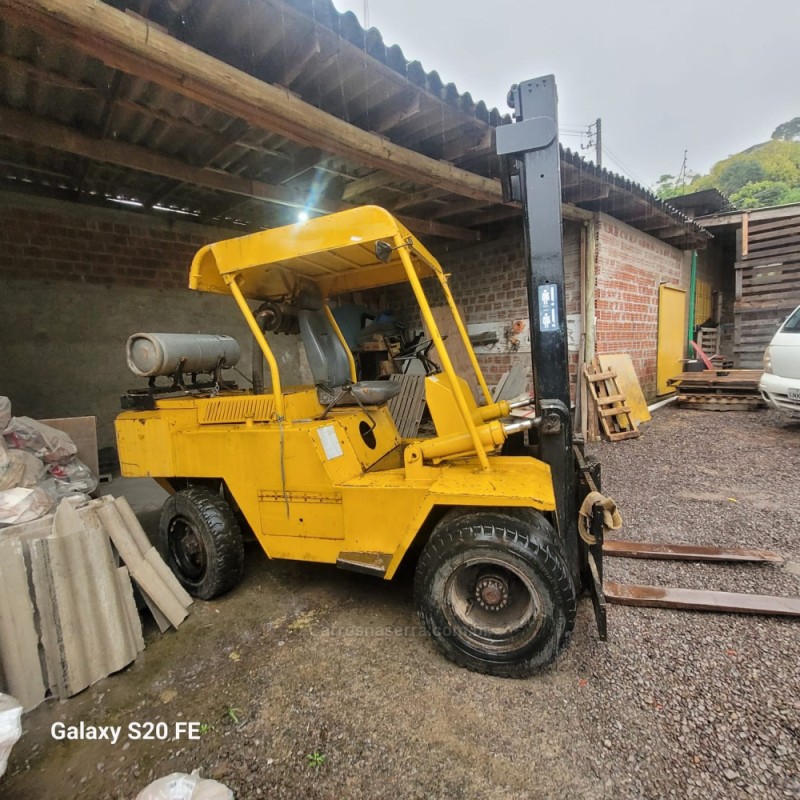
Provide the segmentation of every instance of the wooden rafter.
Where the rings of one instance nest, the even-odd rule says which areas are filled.
[[[403,93],[392,96],[375,108],[371,109],[360,117],[356,123],[359,127],[379,133],[383,133],[390,130],[407,119],[418,113],[420,108],[420,97],[418,92],[412,88]]]
[[[116,71],[111,81],[106,99],[102,112],[99,126],[100,130],[100,137],[104,140],[108,135],[111,121],[113,116],[114,106],[122,91],[123,84],[127,76],[122,71]],[[84,196],[85,185],[91,171],[92,159],[85,159],[78,185],[78,201],[80,202]]]
[[[244,119],[254,125],[310,146],[319,146],[329,152],[418,183],[441,186],[459,195],[494,203],[503,201],[499,181],[474,174],[401,147],[379,136],[362,130],[307,103],[284,89],[266,83],[213,57],[209,56],[98,0],[75,3],[70,0],[1,0],[5,18],[34,28],[41,33],[69,44],[115,68],[124,70],[218,110]]]
[[[391,207],[393,212],[434,201],[449,193],[436,187],[432,187],[416,192],[401,194]]]
[[[321,52],[321,47],[315,31],[311,36],[310,43],[306,42],[291,58],[287,59],[288,63],[283,72],[274,82],[288,88],[297,79],[309,62]]]
[[[348,201],[391,183],[395,180],[394,176],[389,173],[380,171],[376,171],[354,181],[345,188],[342,196],[343,200]]]
[[[242,120],[233,119],[221,137],[215,140],[200,156],[198,160],[198,166],[206,167],[240,139],[248,129],[248,124]],[[162,201],[174,191],[181,186],[181,181],[168,180],[154,191],[147,200],[146,205],[151,207]]]
[[[320,213],[328,213],[353,206],[323,197],[310,197],[308,193],[283,186],[246,179],[220,171],[191,165],[138,146],[114,140],[99,140],[79,133],[69,127],[4,107],[0,116],[0,135],[42,147],[49,148],[129,169],[137,170],[214,190]],[[480,232],[411,217],[399,216],[400,220],[415,232],[470,241],[480,240]]]

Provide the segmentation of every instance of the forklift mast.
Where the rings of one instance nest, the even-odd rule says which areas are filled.
[[[573,446],[564,286],[565,282],[562,246],[561,188],[556,85],[553,75],[548,75],[513,85],[508,96],[509,105],[514,111],[515,123],[496,128],[497,155],[508,156],[507,167],[515,161],[516,169],[509,169],[503,182],[506,199],[520,202],[523,208],[527,267],[527,283],[535,407],[542,422],[539,428],[538,457],[550,465],[556,499],[558,528],[576,586],[584,583],[578,526],[578,474]]]

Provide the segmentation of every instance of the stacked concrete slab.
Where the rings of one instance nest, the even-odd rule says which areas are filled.
[[[177,627],[186,616],[191,599],[153,549],[126,500],[104,497],[78,509],[63,500],[55,514],[28,524],[9,527],[0,532],[0,662],[4,684],[27,711],[40,703],[49,693],[64,700],[131,663],[144,648],[141,623],[134,599],[131,575],[140,587],[162,630],[169,625]]]

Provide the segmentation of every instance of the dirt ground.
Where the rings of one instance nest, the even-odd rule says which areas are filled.
[[[217,602],[198,602],[181,630],[163,635],[149,628],[146,652],[129,668],[65,703],[50,701],[23,718],[25,733],[13,752],[0,792],[4,800],[65,800],[78,797],[132,800],[149,781],[172,772],[198,770],[231,786],[238,800],[254,798],[798,798],[800,789],[800,621],[611,607],[609,642],[598,642],[590,602],[582,601],[572,644],[549,672],[521,682],[471,674],[443,660],[419,626],[413,608],[409,575],[390,583],[313,565],[267,562],[255,545],[248,547],[245,584]],[[764,547],[780,551],[789,561],[783,566],[704,566],[607,559],[607,577],[614,580],[800,595],[800,525],[799,521],[800,425],[773,412],[727,413],[684,411],[668,407],[657,412],[641,439],[592,447],[604,464],[604,489],[617,499],[626,521],[624,538]],[[96,725],[196,721],[205,725],[198,741],[63,742],[50,737],[53,722],[82,722]]]

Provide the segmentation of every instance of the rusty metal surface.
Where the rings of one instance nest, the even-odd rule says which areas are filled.
[[[673,544],[664,544],[648,542],[635,542],[605,539],[603,546],[603,555],[611,557],[621,557],[663,560],[742,562],[759,562],[784,563],[784,558],[777,553],[768,550]]]
[[[606,602],[623,605],[703,611],[800,617],[800,598],[796,598],[702,590],[629,584],[621,584],[609,581],[604,584]]]

